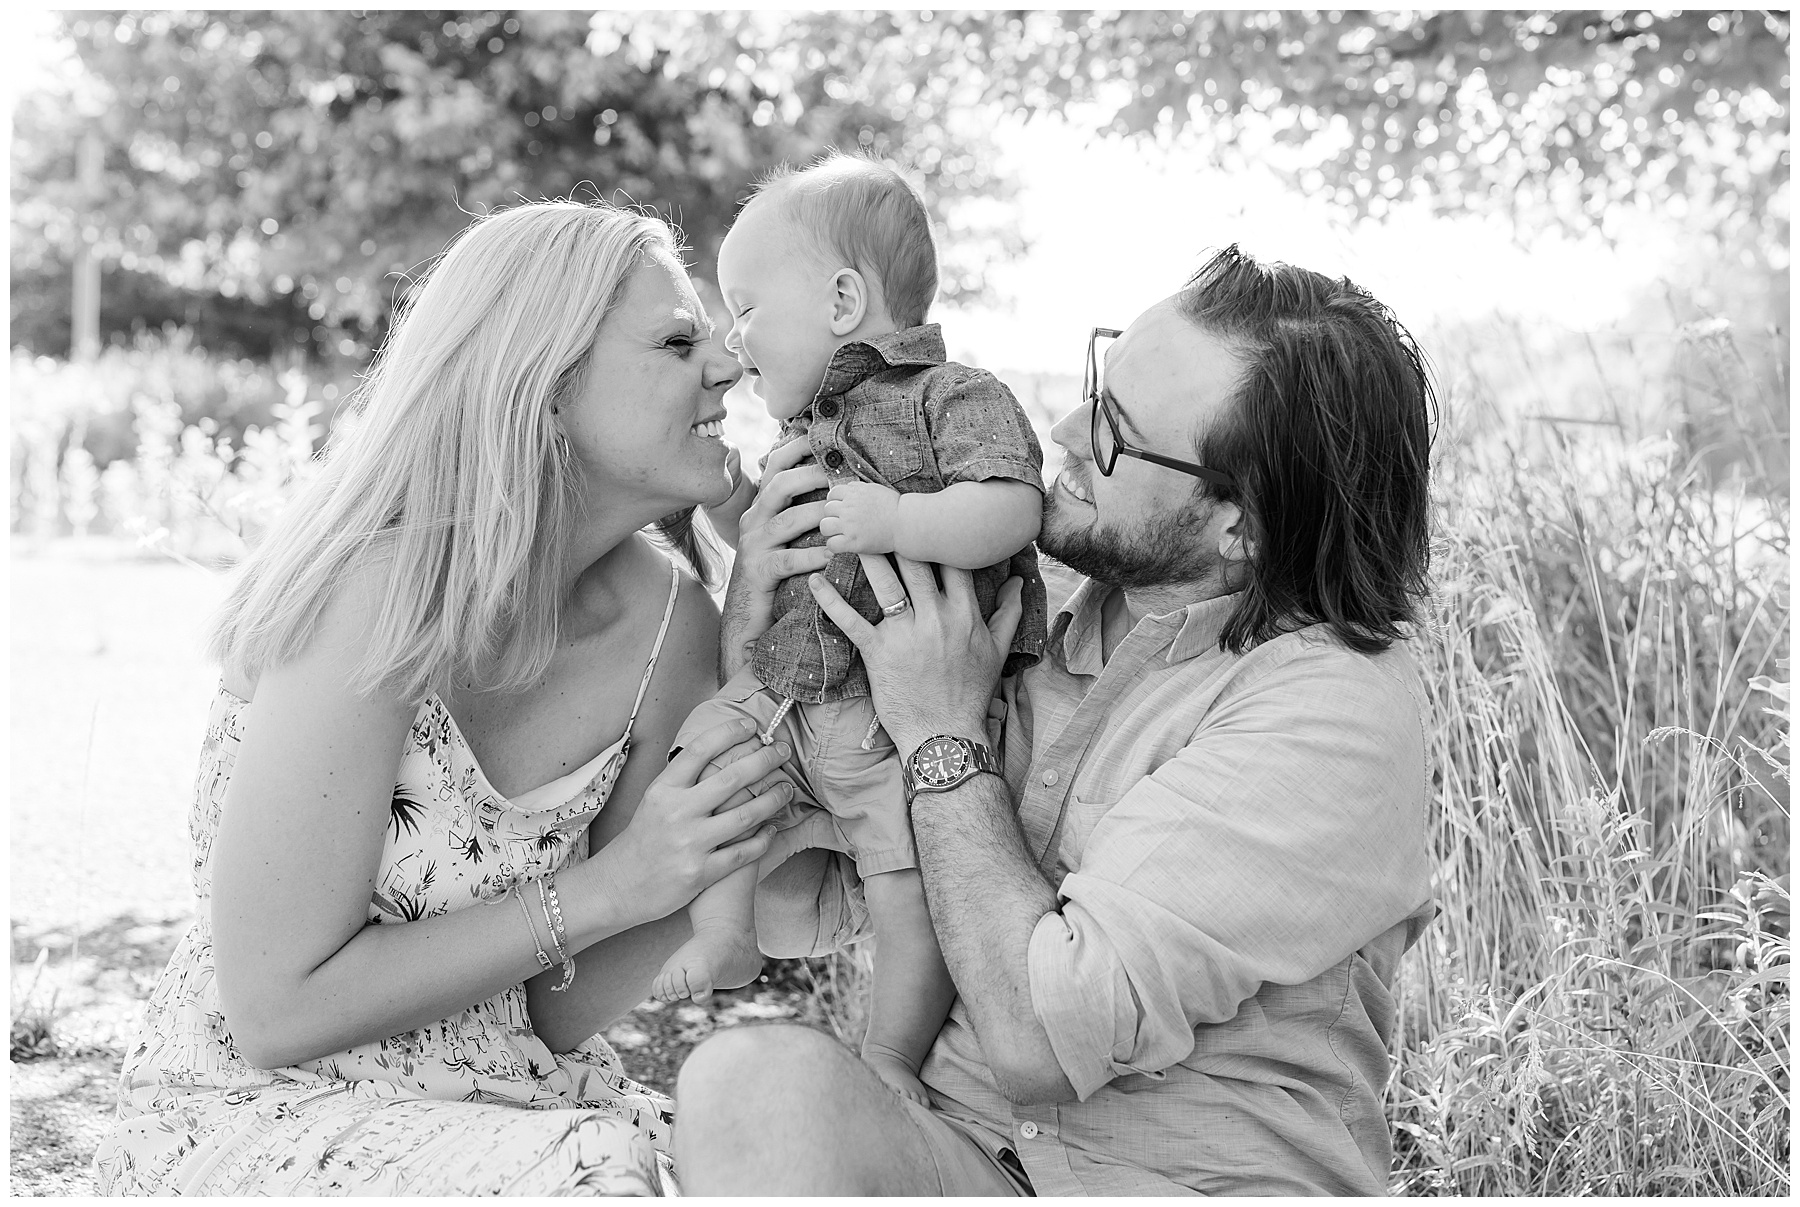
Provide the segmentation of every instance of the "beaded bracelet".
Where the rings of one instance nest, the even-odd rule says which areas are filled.
[[[508,894],[516,898],[527,922],[541,970],[548,970],[552,965],[552,961],[543,949],[541,942],[538,937],[536,927],[530,913],[528,905],[519,885],[515,884]]]
[[[568,952],[566,931],[552,873],[538,881],[540,899],[544,905],[547,924],[550,929],[553,944],[562,963],[563,977],[561,983],[552,987],[552,991],[566,990],[572,983],[575,973],[575,966]]]

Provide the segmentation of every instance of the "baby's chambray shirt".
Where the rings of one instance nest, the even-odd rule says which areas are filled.
[[[882,484],[902,493],[929,493],[962,482],[1012,478],[1042,490],[1042,453],[1032,426],[1009,389],[990,372],[948,361],[939,325],[927,323],[838,348],[810,407],[786,423],[776,447],[804,438],[833,485],[857,480]],[[780,584],[774,599],[775,622],[759,641],[752,657],[756,678],[771,691],[804,704],[870,695],[867,676],[852,643],[820,609],[802,575]],[[1004,561],[973,572],[974,589],[984,618],[992,615],[1001,585],[1012,575],[1024,579],[1023,612],[1006,666],[1009,674],[1037,661],[1046,637],[1046,594],[1032,543]],[[835,555],[822,573],[853,608],[872,623],[880,620],[880,606],[855,553]],[[815,529],[790,543],[796,548],[820,545],[825,540]],[[808,502],[825,497],[815,491],[795,501]]]

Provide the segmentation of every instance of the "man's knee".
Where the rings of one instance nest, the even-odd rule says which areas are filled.
[[[721,1103],[758,1104],[758,1115],[784,1099],[783,1113],[822,1100],[817,1087],[834,1082],[833,1070],[852,1057],[830,1037],[809,1028],[789,1024],[738,1027],[716,1033],[696,1047],[679,1071],[676,1096],[685,1116],[692,1104],[709,1111]]]
[[[692,1052],[678,1074],[675,1155],[683,1187],[692,1194],[817,1192],[822,1186],[816,1180],[832,1155],[833,1086],[846,1080],[842,1062],[856,1060],[827,1035],[791,1024],[734,1028],[711,1036]]]

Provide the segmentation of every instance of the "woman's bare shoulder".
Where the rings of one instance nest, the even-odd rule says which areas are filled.
[[[369,649],[389,585],[391,555],[385,550],[375,548],[348,568],[329,596],[314,623],[306,644],[296,658],[310,660],[322,657],[348,668],[359,664]],[[229,667],[221,677],[225,688],[240,699],[252,702],[261,673],[266,667],[252,672]]]
[[[655,625],[660,626],[662,611],[667,607],[672,574],[677,582],[674,607],[659,657],[657,678],[680,688],[662,695],[684,699],[700,689],[708,694],[715,689],[719,614],[717,606],[704,584],[641,534],[633,538],[640,546],[637,556],[641,559],[631,572],[639,590],[654,598]]]

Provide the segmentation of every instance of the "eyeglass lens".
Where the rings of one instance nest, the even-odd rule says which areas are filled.
[[[1104,388],[1102,363],[1097,343],[1098,333],[1090,341],[1084,384],[1084,395],[1090,406],[1090,444],[1097,470],[1103,476],[1110,476],[1117,460],[1117,441],[1110,415],[1106,414],[1102,398]]]

